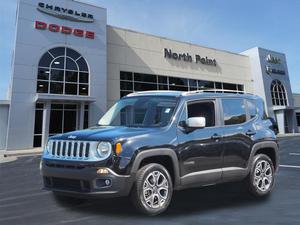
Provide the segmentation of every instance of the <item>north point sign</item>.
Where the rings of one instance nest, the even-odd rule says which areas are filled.
[[[174,52],[170,49],[164,48],[164,57],[167,58],[179,61],[191,62],[196,61],[194,62],[199,63],[212,66],[216,66],[217,64],[216,59],[212,59],[207,57],[208,56],[202,57],[196,53],[193,61],[193,57],[188,53],[178,53]]]

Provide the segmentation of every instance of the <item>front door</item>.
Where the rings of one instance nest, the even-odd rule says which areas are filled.
[[[218,110],[216,110],[218,104],[215,99],[208,99],[210,100],[192,101],[187,103],[184,108],[181,115],[180,121],[186,121],[187,118],[194,117],[205,117],[206,121],[206,128],[196,129],[192,131],[186,129],[181,126],[182,122],[179,122],[178,131],[178,138],[179,144],[178,148],[180,163],[181,181],[182,185],[193,186],[212,184],[219,182],[221,178],[222,170],[222,146],[221,137],[222,135],[221,130],[218,126],[219,122]]]

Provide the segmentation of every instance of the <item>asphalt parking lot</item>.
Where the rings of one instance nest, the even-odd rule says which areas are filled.
[[[94,224],[101,225],[120,224],[124,225],[129,224],[149,224],[153,225],[158,224],[206,224],[228,224],[232,225],[239,224],[247,224],[251,225],[260,224],[290,224],[295,225],[300,223],[300,136],[297,137],[288,137],[280,139],[281,160],[275,188],[272,194],[269,198],[261,200],[254,199],[246,193],[240,184],[227,184],[200,188],[176,192],[169,208],[164,214],[154,217],[147,217],[137,213],[127,198],[96,200],[91,200],[81,204],[67,204],[62,205],[55,201],[51,193],[41,190],[42,184],[39,169],[40,156],[20,157],[10,162],[0,163],[0,225],[10,224],[27,225],[70,224],[74,225],[79,224],[90,225]]]

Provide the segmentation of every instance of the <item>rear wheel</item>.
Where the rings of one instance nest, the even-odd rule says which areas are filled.
[[[143,166],[137,173],[136,181],[131,194],[131,199],[136,208],[140,211],[148,215],[156,215],[161,213],[166,210],[171,200],[173,190],[172,181],[168,171],[162,165],[154,163]]]
[[[272,161],[267,155],[263,154],[259,154],[255,156],[254,156],[252,165],[250,173],[247,179],[247,183],[250,193],[256,196],[260,197],[268,195],[272,191],[274,184],[275,181],[274,176],[275,175],[274,166]]]

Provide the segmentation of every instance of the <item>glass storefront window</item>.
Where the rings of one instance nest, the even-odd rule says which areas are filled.
[[[72,49],[63,47],[58,47],[49,50],[42,56],[39,63],[37,79],[37,93],[61,94],[70,95],[89,95],[89,72],[87,64],[85,60],[79,53]]]
[[[272,101],[273,105],[277,105],[286,106],[287,104],[287,100],[285,88],[282,83],[278,80],[273,80],[271,84],[270,90],[271,90]]]
[[[244,85],[240,84],[226,83],[210,81],[202,80],[190,79],[175,77],[166,76],[149,74],[136,73],[125,71],[120,71],[120,97],[126,96],[126,95],[136,91],[159,90],[167,90],[190,91],[202,90],[215,89],[219,89],[217,92],[229,91],[232,90],[232,93],[244,93]],[[212,90],[213,92],[216,90]]]

